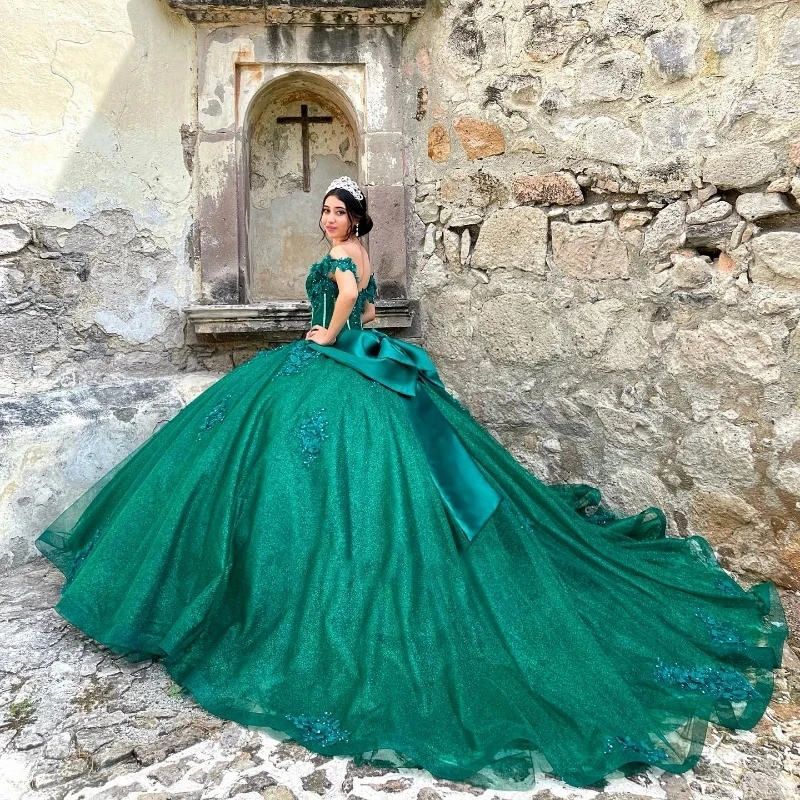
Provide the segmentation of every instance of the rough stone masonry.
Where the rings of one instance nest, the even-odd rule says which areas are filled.
[[[449,386],[520,460],[545,481],[585,481],[601,487],[609,501],[630,514],[654,503],[666,510],[673,535],[703,534],[714,545],[723,564],[744,580],[773,579],[791,604],[800,585],[800,331],[800,3],[781,0],[432,0],[424,14],[405,27],[403,74],[406,215],[411,295],[421,303],[421,337]],[[197,296],[194,141],[196,120],[194,25],[159,2],[67,0],[50,9],[47,25],[33,4],[16,0],[0,132],[5,165],[0,196],[0,569],[7,570],[34,557],[33,538],[70,501],[219,375],[253,354],[255,341],[199,343],[181,310]]]

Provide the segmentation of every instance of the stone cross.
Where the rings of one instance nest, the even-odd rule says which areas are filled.
[[[308,116],[307,104],[301,104],[301,116],[297,117],[277,117],[277,123],[300,123],[302,127],[301,131],[303,170],[303,188],[306,192],[310,191],[310,161],[309,138],[309,123],[331,123],[334,119],[330,116]]]

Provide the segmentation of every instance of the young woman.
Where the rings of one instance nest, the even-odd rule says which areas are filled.
[[[213,384],[62,513],[41,535],[36,546],[67,576],[56,610],[91,637],[134,660],[153,657],[212,714],[285,732],[318,753],[425,768],[438,777],[503,788],[531,785],[536,767],[576,786],[600,785],[615,769],[629,775],[651,765],[678,774],[697,764],[709,720],[731,728],[752,728],[766,710],[787,631],[783,608],[771,581],[745,589],[721,568],[704,537],[667,538],[664,513],[654,507],[624,518],[605,507],[596,488],[581,484],[545,485],[518,463],[448,392],[426,350],[362,325],[374,318],[375,279],[359,238],[372,228],[363,192],[349,177],[335,179],[323,198],[320,224],[334,247],[310,268],[306,284],[313,323],[305,338],[260,353]]]

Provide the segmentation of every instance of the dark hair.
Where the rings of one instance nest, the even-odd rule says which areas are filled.
[[[350,224],[348,234],[355,231],[356,224],[358,224],[358,236],[359,238],[369,233],[373,226],[373,222],[367,211],[367,199],[365,194],[363,202],[358,200],[355,196],[345,189],[337,187],[327,192],[323,199],[323,206],[325,201],[329,196],[334,195],[344,203]],[[322,210],[321,208],[319,226],[325,237],[325,231],[321,223]]]

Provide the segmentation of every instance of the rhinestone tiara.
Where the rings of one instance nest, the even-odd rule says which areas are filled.
[[[353,179],[348,176],[342,176],[332,181],[328,188],[327,192],[329,192],[335,188],[342,188],[349,192],[360,201],[363,202],[364,196],[357,184]]]

